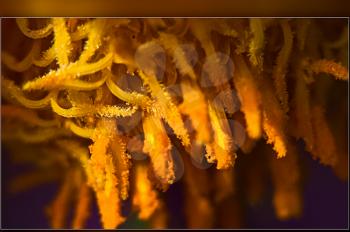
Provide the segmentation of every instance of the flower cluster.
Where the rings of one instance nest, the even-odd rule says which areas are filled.
[[[12,190],[17,191],[48,181],[59,181],[61,186],[57,195],[47,209],[52,228],[83,228],[89,215],[91,201],[96,198],[103,228],[116,228],[126,220],[126,215],[122,213],[123,202],[130,198],[133,210],[141,220],[150,220],[154,228],[167,227],[166,205],[160,192],[166,191],[171,184],[181,179],[185,187],[185,208],[188,228],[200,228],[227,225],[218,212],[227,203],[233,211],[239,208],[233,197],[237,188],[244,188],[246,192],[245,201],[253,204],[260,199],[264,186],[261,173],[268,169],[274,188],[273,202],[278,218],[285,219],[300,216],[302,209],[300,160],[297,141],[303,141],[308,152],[321,163],[332,167],[340,177],[347,179],[346,92],[348,48],[347,25],[341,20],[285,19],[168,19],[154,18],[141,19],[113,18],[81,19],[75,18],[29,19],[3,20],[3,38],[1,86],[2,90],[1,116],[2,122],[2,141],[10,151],[14,161],[27,162],[35,166],[35,170],[17,177],[13,181]],[[236,182],[235,162],[246,155],[250,162],[242,166],[244,181]],[[70,210],[74,211],[73,221],[68,226],[67,219]],[[70,204],[76,205],[72,210]]]

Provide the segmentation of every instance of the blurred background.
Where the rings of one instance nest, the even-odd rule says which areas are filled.
[[[331,168],[320,165],[318,161],[312,160],[310,154],[300,154],[304,166],[305,174],[303,195],[304,199],[304,205],[303,214],[299,219],[295,219],[283,221],[278,220],[275,216],[272,200],[272,187],[268,187],[261,202],[256,205],[246,208],[240,224],[242,228],[314,228],[323,229],[328,228],[337,229],[348,228],[348,183],[341,180],[334,174]],[[3,146],[2,148],[2,205],[1,210],[2,228],[25,228],[40,229],[49,228],[49,224],[45,212],[45,207],[54,197],[59,186],[57,183],[45,184],[30,190],[15,194],[10,194],[7,187],[12,177],[29,167],[22,166],[12,166],[8,159],[8,154]],[[169,228],[186,228],[186,223],[183,211],[183,198],[182,183],[181,180],[170,186],[165,194],[165,198],[169,211]],[[137,219],[136,214],[129,214],[129,212],[125,212],[130,218],[119,228],[150,228],[148,224]],[[97,206],[94,205],[86,228],[101,228]],[[236,164],[234,169],[239,171],[240,165],[244,165],[244,156]],[[237,220],[237,215],[231,214],[224,217],[233,221]]]
[[[2,16],[89,16],[99,16],[130,17],[134,16],[138,17],[153,16],[165,17],[180,16],[194,17],[197,16],[217,16],[234,17],[269,16],[273,17],[280,16],[286,16],[293,17],[298,16],[302,17],[309,16],[349,16],[349,1],[345,0],[310,0],[306,1],[298,0],[284,0],[283,2],[276,0],[248,0],[242,1],[220,0],[215,1],[207,0],[178,0],[165,3],[161,0],[152,0],[148,1],[130,0],[126,1],[120,0],[74,0],[76,1],[66,0],[55,1],[49,0],[14,0],[1,3],[0,12]]]

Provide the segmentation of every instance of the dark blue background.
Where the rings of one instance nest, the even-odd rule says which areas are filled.
[[[348,228],[348,182],[344,182],[337,178],[330,168],[322,166],[316,161],[312,160],[308,154],[305,154],[303,159],[308,173],[304,189],[304,210],[302,218],[285,221],[280,221],[275,218],[274,212],[271,200],[271,194],[267,194],[266,198],[263,203],[253,208],[246,209],[246,228]],[[6,190],[6,185],[8,180],[14,173],[18,173],[19,169],[9,164],[3,149],[2,157],[2,228],[49,228],[47,219],[44,213],[44,208],[52,199],[55,196],[58,186],[54,184],[43,185],[37,188],[15,195],[9,195]],[[179,203],[171,200],[179,201],[179,196],[181,196],[181,187],[178,182],[168,190],[167,204],[169,204],[171,219],[169,227],[174,228],[185,228],[184,220]],[[100,228],[98,210],[94,204],[92,214],[87,224],[87,228]],[[137,220],[135,215],[132,215],[122,228],[140,228],[147,227],[147,224]]]

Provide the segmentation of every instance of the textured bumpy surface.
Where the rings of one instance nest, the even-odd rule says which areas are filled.
[[[32,165],[35,169],[13,179],[11,189],[16,192],[48,181],[59,181],[60,185],[57,195],[46,209],[52,228],[84,228],[90,214],[92,201],[96,200],[103,228],[117,228],[128,218],[123,209],[123,203],[130,199],[132,212],[136,212],[141,220],[149,220],[153,228],[166,228],[168,216],[164,193],[175,181],[181,181],[184,186],[186,224],[190,228],[226,227],[231,221],[229,213],[237,220],[237,212],[244,204],[232,200],[238,187],[246,190],[245,202],[255,204],[264,192],[265,184],[262,173],[267,173],[273,185],[273,202],[277,218],[282,219],[297,217],[302,213],[302,174],[297,141],[303,141],[305,150],[322,164],[331,166],[339,177],[347,180],[347,122],[348,40],[347,21],[340,19],[193,19],[125,19],[80,19],[76,18],[28,19],[2,19],[2,51],[1,95],[2,144],[10,151],[11,160]],[[252,156],[250,164],[241,167],[247,178],[236,182],[235,166],[241,156]],[[222,209],[226,210],[227,215],[220,217]],[[71,213],[73,221],[67,221]]]

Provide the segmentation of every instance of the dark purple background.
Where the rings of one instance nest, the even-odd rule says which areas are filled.
[[[271,200],[271,194],[267,194],[266,199],[259,206],[247,209],[246,214],[245,228],[348,228],[348,182],[344,182],[338,179],[334,174],[331,169],[320,165],[317,161],[312,160],[308,154],[305,154],[303,159],[308,173],[305,184],[304,193],[304,211],[301,218],[287,221],[280,221],[275,218],[274,212]],[[6,157],[6,152],[2,149],[2,228],[48,228],[49,226],[43,210],[47,203],[51,201],[57,190],[57,186],[54,184],[43,185],[39,187],[13,196],[8,194],[6,186],[9,177],[18,172],[20,168],[10,165]],[[185,222],[181,210],[181,186],[178,181],[167,191],[167,202],[170,209],[170,214],[171,220],[168,225],[172,228],[185,228]],[[137,220],[136,215],[132,215],[126,223],[120,227],[125,228],[144,228],[148,225]],[[100,225],[96,205],[94,205],[92,214],[86,228],[100,228]]]

